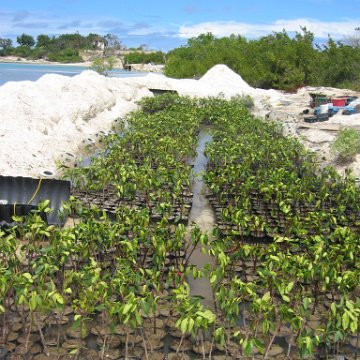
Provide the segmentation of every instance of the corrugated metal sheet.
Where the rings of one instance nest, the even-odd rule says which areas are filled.
[[[47,220],[48,224],[64,225],[63,224],[64,219],[60,219],[58,212],[61,208],[62,201],[68,201],[70,194],[70,182],[68,181],[53,179],[38,179],[27,177],[0,176],[0,221],[7,222],[9,211],[13,213],[12,207],[17,206],[15,210],[19,211],[18,215],[23,212],[28,212],[32,209],[26,206],[28,205],[37,206],[38,202],[46,200],[50,200],[51,212],[47,214]]]
[[[150,91],[155,95],[161,95],[166,93],[177,94],[179,93],[176,90],[159,88],[149,88],[149,92]]]

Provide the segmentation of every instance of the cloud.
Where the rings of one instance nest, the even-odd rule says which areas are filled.
[[[73,20],[73,21],[63,24],[57,27],[57,29],[61,30],[65,30],[76,27],[80,27],[82,22],[80,21],[82,20]]]
[[[99,21],[97,24],[97,26],[107,28],[113,28],[122,27],[123,25],[123,23],[119,21],[115,20],[112,20],[111,19],[107,20]]]
[[[130,27],[133,29],[147,29],[151,28],[151,25],[149,23],[145,22],[138,22],[134,24]]]
[[[21,11],[18,11],[13,14],[13,20],[14,22],[18,22],[26,19],[30,17],[31,15],[31,13],[25,10]]]
[[[203,33],[210,32],[219,37],[226,36],[233,34],[238,34],[250,38],[255,38],[267,35],[272,32],[279,32],[284,29],[289,32],[297,32],[301,31],[301,27],[305,27],[315,35],[315,37],[322,38],[327,38],[329,33],[334,38],[342,38],[343,36],[351,34],[359,23],[359,21],[353,20],[349,20],[330,22],[319,21],[315,19],[304,19],[280,20],[270,23],[253,24],[233,21],[227,22],[219,21],[198,23],[193,25],[184,25],[180,26],[178,34],[180,38],[188,38],[195,37]]]
[[[152,26],[149,24],[145,22],[141,22],[137,23],[130,25],[126,31],[129,35],[141,35],[141,36],[154,34],[163,32],[164,31],[160,29]]]
[[[20,23],[14,23],[12,27],[15,28],[32,29],[44,29],[49,27],[49,24],[45,22],[30,22],[26,23],[22,22]]]

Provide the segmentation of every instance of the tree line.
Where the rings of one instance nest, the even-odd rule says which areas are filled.
[[[50,61],[69,62],[79,62],[83,61],[79,51],[82,50],[94,50],[100,48],[101,44],[105,44],[107,40],[106,38],[96,34],[90,34],[86,36],[83,36],[79,34],[63,34],[56,37],[55,36],[51,37],[45,34],[38,35],[35,41],[33,36],[24,33],[19,36],[18,35],[16,40],[19,46],[15,47],[10,39],[0,39],[0,55],[5,56],[14,56],[32,59],[45,59]]]
[[[97,50],[101,52],[104,57],[112,57],[119,54],[119,51],[127,49],[115,34],[108,34],[104,36],[91,33],[84,37],[78,33],[70,34],[65,34],[51,37],[45,34],[39,34],[36,38],[24,33],[17,37],[16,41],[20,46],[14,46],[12,39],[0,38],[0,56],[15,56],[32,60],[41,59],[65,63],[78,62],[83,62],[81,51],[88,50]],[[128,49],[124,59],[126,63],[147,63],[152,62],[157,64],[164,63],[165,55],[162,51],[144,51],[145,44],[135,48]]]
[[[356,36],[336,42],[330,36],[325,44],[319,45],[314,43],[314,34],[304,28],[292,38],[286,31],[273,33],[255,40],[248,40],[244,37],[239,35],[232,35],[228,37],[217,38],[211,33],[205,34],[189,39],[185,46],[174,49],[167,54],[167,61],[164,71],[165,75],[178,78],[193,77],[199,77],[216,64],[225,64],[234,71],[239,74],[252,86],[266,89],[271,88],[289,90],[294,90],[305,85],[318,85],[345,88],[360,89],[360,48],[359,44],[360,32],[356,29]]]

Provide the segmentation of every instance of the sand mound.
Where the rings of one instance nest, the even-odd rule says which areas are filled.
[[[199,79],[199,83],[204,85],[213,87],[218,88],[228,88],[230,87],[237,91],[248,93],[252,93],[255,89],[253,88],[244,81],[241,76],[236,73],[229,68],[225,65],[220,64],[216,65],[210,69]]]
[[[274,94],[278,97],[280,93],[276,91],[272,93],[264,90],[252,88],[242,78],[242,77],[230,69],[225,65],[216,65],[198,80],[190,79],[175,79],[169,78],[163,75],[155,74],[150,74],[141,78],[132,78],[128,80],[134,84],[140,84],[148,88],[168,90],[175,90],[181,95],[185,95],[193,97],[216,97],[220,96],[224,98],[229,99],[234,96],[249,95],[258,98],[273,98]]]
[[[46,170],[56,174],[56,161],[62,158],[66,153],[77,154],[84,145],[96,139],[100,131],[109,131],[115,119],[136,108],[135,101],[145,95],[152,95],[147,89],[140,86],[130,86],[124,83],[119,79],[111,79],[103,77],[92,71],[85,71],[79,75],[72,77],[50,74],[44,76],[35,82],[9,82],[0,87],[0,109],[2,125],[0,131],[0,174],[4,175],[40,177]]]

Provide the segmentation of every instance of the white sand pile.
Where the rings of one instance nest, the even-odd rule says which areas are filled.
[[[146,76],[139,78],[135,77],[126,79],[130,83],[140,84],[149,88],[169,90],[175,90],[181,95],[187,95],[197,97],[206,97],[221,96],[228,99],[234,96],[243,95],[249,95],[255,97],[261,97],[270,98],[274,101],[280,100],[282,92],[271,90],[266,90],[253,88],[242,79],[242,77],[224,65],[219,64],[214,66],[198,80],[190,79],[177,79],[169,78],[163,75],[157,74],[149,74]]]
[[[92,71],[86,71],[75,77],[69,77],[53,74],[44,76],[35,82],[10,82],[0,87],[0,111],[1,117],[0,140],[0,174],[4,175],[40,177],[45,171],[49,171],[56,175],[56,160],[61,160],[66,153],[74,154],[78,153],[84,145],[91,142],[101,130],[106,131],[110,130],[114,120],[136,108],[134,101],[144,96],[152,94],[146,89],[140,86],[136,87],[123,84],[120,79],[103,77]]]
[[[203,85],[209,91],[217,91],[222,90],[227,96],[232,93],[233,95],[242,94],[246,95],[249,94],[255,94],[256,90],[246,83],[242,78],[242,77],[230,69],[225,65],[216,65],[207,71],[207,73],[202,76],[199,81],[199,84]]]

